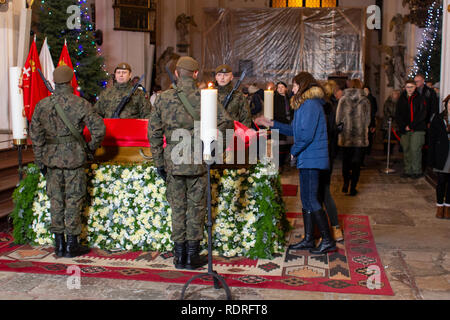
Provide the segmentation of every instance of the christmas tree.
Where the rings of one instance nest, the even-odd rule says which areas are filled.
[[[85,0],[41,0],[39,4],[38,15],[38,23],[36,26],[38,42],[40,48],[46,36],[53,61],[56,67],[65,39],[67,42],[69,52],[74,68],[75,74],[77,78],[81,95],[89,101],[94,103],[100,92],[106,85],[107,74],[105,69],[103,56],[99,55],[99,50],[96,45],[94,30]]]
[[[442,6],[441,1],[434,1],[432,5],[429,7],[427,20],[423,34],[423,38],[414,61],[414,65],[409,75],[410,77],[414,77],[418,73],[425,75],[427,81],[435,83],[440,81],[441,65],[441,52],[442,30]]]

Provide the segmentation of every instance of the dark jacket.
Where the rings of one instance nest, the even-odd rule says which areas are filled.
[[[434,117],[431,123],[430,130],[429,156],[429,162],[430,166],[439,170],[443,170],[446,163],[449,151],[449,140],[448,135],[447,128],[444,121],[445,112],[444,112]]]
[[[330,159],[334,159],[337,153],[338,131],[336,123],[336,112],[338,103],[337,99],[332,95],[331,98],[325,103],[323,107],[327,122],[327,128],[329,148]]]
[[[274,121],[274,125],[273,129],[279,129],[281,134],[294,137],[294,144],[291,149],[291,154],[297,158],[297,169],[314,169],[329,170],[328,142],[326,121],[323,109],[324,101],[323,99],[324,95],[323,91],[317,87],[313,87],[303,94],[303,99],[305,102],[294,112],[294,119],[290,125]]]
[[[259,89],[256,93],[250,95],[250,105],[251,115],[256,115],[263,111],[264,103],[264,91],[263,89]]]
[[[430,123],[432,116],[439,113],[439,100],[434,90],[426,85],[424,85],[424,86],[421,93],[421,95],[419,91],[418,92],[424,100],[427,112],[427,123]]]
[[[376,116],[378,109],[378,105],[375,97],[370,93],[367,96],[368,100],[369,99],[371,107],[371,121],[369,127],[371,128],[375,128],[376,126]]]
[[[426,131],[427,125],[427,110],[425,105],[424,100],[416,90],[410,98],[405,90],[400,97],[397,103],[396,114],[396,121],[398,125],[398,129],[400,134],[405,134],[407,125],[413,131]]]
[[[289,98],[287,95],[283,96],[281,95],[277,92],[275,92],[274,99],[274,120],[284,124],[290,124],[293,119],[294,115],[294,112],[290,106],[290,103]],[[281,134],[280,135],[280,140],[286,140],[286,136]]]

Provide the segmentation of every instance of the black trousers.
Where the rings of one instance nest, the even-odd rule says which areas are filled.
[[[342,147],[343,155],[342,172],[345,184],[351,183],[351,189],[355,189],[359,180],[360,174],[362,157],[365,150],[365,148],[361,147]]]
[[[450,185],[449,187],[450,181],[450,173],[443,173],[439,172],[438,175],[438,180],[436,188],[436,193],[437,203],[439,204],[443,204],[445,203],[450,204]]]
[[[319,182],[318,199],[320,203],[324,205],[332,226],[338,226],[339,224],[338,218],[338,214],[335,202],[333,198],[330,190],[331,176],[331,170],[321,170],[319,174]]]

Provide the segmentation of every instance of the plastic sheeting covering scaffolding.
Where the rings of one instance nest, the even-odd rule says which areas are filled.
[[[365,11],[357,8],[322,8],[318,9],[304,8],[283,8],[241,9],[205,8],[205,31],[203,35],[203,47],[202,62],[203,78],[207,80],[212,79],[215,68],[223,63],[230,64],[236,76],[247,69],[247,76],[244,83],[265,83],[269,81],[283,81],[289,84],[295,75],[302,71],[310,72],[319,80],[327,79],[330,74],[343,73],[350,78],[358,78],[364,81],[365,15]]]

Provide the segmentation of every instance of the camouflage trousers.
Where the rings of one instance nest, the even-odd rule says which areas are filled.
[[[81,234],[81,211],[83,210],[86,193],[86,185],[87,181],[86,176],[85,169],[82,167],[77,169],[68,169],[48,168],[47,177],[47,193],[50,200],[50,209],[52,224],[50,232],[60,234],[64,233],[71,235],[77,236]]]
[[[195,176],[174,176],[167,174],[167,187],[166,196],[171,207],[172,211],[172,240],[176,242],[203,240],[204,226],[207,209],[206,203],[207,191],[207,175]]]

